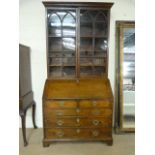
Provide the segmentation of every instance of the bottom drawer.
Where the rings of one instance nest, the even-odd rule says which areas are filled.
[[[46,138],[51,139],[71,139],[69,138],[74,139],[102,139],[111,137],[112,132],[111,128],[92,128],[86,129],[76,128],[72,129],[66,128],[56,128],[52,129],[45,129]]]

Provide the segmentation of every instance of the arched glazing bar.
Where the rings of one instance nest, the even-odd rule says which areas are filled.
[[[104,21],[104,22],[107,22],[107,18],[104,12],[103,11],[99,11],[95,17],[94,19],[95,21],[102,21],[103,22]],[[101,17],[101,19],[100,18]],[[100,15],[101,15],[101,16]],[[100,16],[100,17],[99,16]]]

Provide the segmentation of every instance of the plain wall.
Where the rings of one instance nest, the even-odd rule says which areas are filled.
[[[35,99],[37,105],[36,114],[36,123],[38,127],[42,127],[42,96],[44,84],[47,76],[46,55],[46,42],[45,19],[45,9],[43,5],[41,0],[20,0],[19,3],[19,39],[20,43],[29,46],[31,49],[31,62],[32,82],[32,86],[34,93],[34,101]],[[108,76],[111,82],[112,89],[114,94],[115,76],[115,21],[120,20],[126,20],[130,21],[131,20],[135,20],[135,1],[133,0],[97,0],[94,2],[114,2],[114,4],[111,10],[110,27],[110,31],[109,54],[109,69]],[[28,127],[32,127],[32,120],[31,109],[29,109],[27,113],[26,122],[26,126]],[[21,123],[19,120],[19,125],[21,128]]]

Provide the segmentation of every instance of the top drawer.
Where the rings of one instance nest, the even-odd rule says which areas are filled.
[[[76,101],[72,100],[65,100],[67,101],[59,100],[60,101],[54,100],[49,100],[51,101],[46,101],[45,103],[45,107],[50,108],[76,108],[77,106],[77,105]]]
[[[55,109],[60,108],[78,108],[76,107],[81,108],[110,108],[112,107],[112,103],[108,100],[49,100],[45,101],[45,107],[48,108],[57,108]]]

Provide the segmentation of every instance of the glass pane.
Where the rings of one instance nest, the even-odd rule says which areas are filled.
[[[82,58],[81,56],[80,61],[80,65],[83,66],[93,66],[93,58],[92,57],[86,58]]]
[[[94,57],[105,57],[106,58],[107,57],[107,53],[104,51],[94,51]]]
[[[89,36],[93,35],[93,28],[92,23],[81,23],[80,26],[80,35],[83,36]]]
[[[62,40],[63,50],[68,51],[66,50],[71,51],[75,51],[75,38],[62,38]]]
[[[75,66],[75,57],[66,57],[68,58],[63,57],[63,66]]]
[[[63,70],[63,76],[75,76],[75,67],[68,66],[70,67],[64,67]]]
[[[98,10],[98,14],[96,16],[96,21],[100,21],[108,23],[107,22],[107,11],[100,10],[99,12]]]
[[[49,53],[49,57],[62,57],[62,53],[57,51],[56,52],[54,51],[50,52]]]
[[[83,22],[92,22],[92,15],[91,17],[90,11],[85,10],[81,10],[80,13],[80,21]]]
[[[53,13],[52,14],[48,14],[48,19],[49,17],[48,22],[48,23],[49,29],[48,27],[49,33],[49,35],[54,36],[61,36],[61,20],[57,14]]]
[[[123,98],[124,102],[123,111],[123,127],[126,128],[134,128],[135,124],[135,29],[133,28],[124,28],[123,38]]]
[[[104,76],[105,72],[105,67],[96,66],[98,67],[96,67],[95,65],[94,70],[94,74],[97,75]]]
[[[75,68],[76,62],[75,64],[76,46],[76,36],[75,38],[76,30],[76,11],[74,10],[55,10],[49,9],[48,12],[48,30],[49,28],[48,42],[49,48],[48,46],[49,51],[48,55],[49,59],[49,76],[60,78],[66,76],[75,76]]]
[[[106,72],[106,61],[104,61],[107,57],[107,50],[108,46],[107,37],[107,30],[108,32],[107,25],[108,25],[107,20],[107,13],[108,11],[89,9],[91,10],[80,10],[80,66],[81,64],[80,71],[80,75],[97,75],[101,76],[105,74]]]
[[[63,31],[63,36],[75,36],[75,30],[76,26],[75,13],[73,12],[69,13],[68,12],[66,16],[64,16],[62,23],[63,22],[62,24],[63,28],[62,33]]]
[[[96,38],[95,41],[95,50],[107,50],[108,44],[107,45],[107,40],[102,38]]]
[[[94,66],[105,66],[105,63],[103,58],[93,58],[93,62]]]
[[[91,66],[81,66],[80,69],[80,75],[82,76],[86,76],[93,75],[93,71]]]
[[[108,33],[107,29],[107,25],[104,23],[95,23],[95,34],[96,36],[100,36],[107,37],[107,31]]]
[[[49,65],[52,66],[62,66],[62,58],[49,58]]]
[[[80,50],[83,51],[88,52],[86,51],[91,51],[93,49],[92,46],[92,38],[81,38],[80,46]]]
[[[83,57],[89,57],[93,56],[93,52],[91,51],[81,51],[80,56]]]
[[[49,51],[62,51],[62,39],[60,38],[50,38],[49,41]]]
[[[62,67],[51,67],[49,68],[50,76],[55,77],[61,77],[62,75]]]

